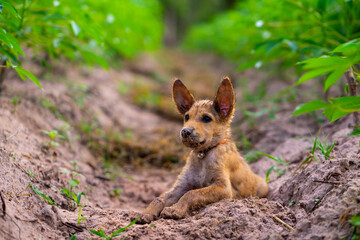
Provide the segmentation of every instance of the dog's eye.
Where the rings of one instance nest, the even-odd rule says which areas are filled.
[[[189,115],[187,113],[185,116],[185,121],[186,123],[189,119]]]
[[[202,121],[205,123],[211,122],[213,120],[208,116],[203,116]]]

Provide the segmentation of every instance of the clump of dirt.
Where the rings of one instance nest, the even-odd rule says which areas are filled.
[[[201,210],[193,213],[190,217],[177,221],[163,219],[156,221],[152,227],[148,225],[135,227],[125,235],[125,239],[136,239],[140,236],[144,236],[144,239],[157,239],[161,237],[165,239],[254,239],[268,239],[272,236],[281,236],[286,237],[290,233],[285,229],[287,228],[275,219],[279,219],[293,225],[295,221],[295,217],[292,211],[274,201],[269,201],[266,199],[249,198],[242,200],[228,199],[212,204]]]
[[[53,76],[57,80],[48,81],[42,80],[45,92],[30,83],[24,83],[12,78],[6,81],[6,91],[0,97],[0,239],[68,239],[72,233],[79,239],[98,239],[89,230],[103,229],[107,235],[129,224],[134,215],[173,184],[188,150],[184,148],[177,137],[182,125],[170,100],[170,76],[177,75],[184,79],[197,96],[210,98],[215,94],[218,81],[229,69],[213,57],[178,54],[174,52],[143,56],[120,70],[107,71],[69,66],[62,67],[69,70],[66,76]],[[335,147],[328,160],[316,151],[318,160],[292,174],[308,155],[319,127],[318,118],[311,116],[289,117],[297,102],[277,104],[277,110],[271,110],[273,102],[259,106],[246,100],[246,92],[240,82],[235,80],[239,111],[234,119],[234,139],[241,141],[251,139],[252,148],[282,159],[286,164],[277,166],[279,170],[270,172],[270,192],[267,199],[250,198],[241,200],[227,199],[194,211],[181,220],[158,219],[150,224],[130,226],[121,237],[128,239],[325,239],[350,238],[353,230],[348,222],[349,218],[359,213],[360,179],[359,137],[349,137],[351,117],[344,118],[332,124],[325,124],[319,135],[321,140],[324,133],[328,141],[335,141]],[[70,187],[74,181],[79,183],[71,189],[77,194],[83,192],[81,216],[87,218],[78,223],[80,207],[59,190]],[[266,157],[262,157],[250,166],[257,173],[263,176],[276,162]],[[137,92],[137,88],[123,89],[140,78],[148,86],[161,96],[160,101],[152,94]],[[245,73],[243,77],[252,79],[250,89],[256,89],[264,77],[252,71]],[[41,130],[56,130],[64,137],[53,140],[60,144],[52,147],[49,137]],[[268,88],[273,92],[287,84],[283,81],[272,81]],[[29,184],[45,194],[55,205],[51,205],[34,191]],[[16,108],[11,104],[13,97],[21,97],[22,101]],[[251,111],[258,114],[249,114],[245,110]],[[150,105],[142,104],[151,101]]]

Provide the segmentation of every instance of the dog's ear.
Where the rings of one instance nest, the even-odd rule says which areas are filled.
[[[194,97],[193,97],[189,91],[181,81],[182,80],[176,79],[175,79],[173,83],[173,99],[177,107],[178,111],[182,114],[184,114],[191,108],[195,101]]]
[[[219,114],[222,119],[227,119],[227,118],[232,116],[235,103],[235,95],[234,90],[229,77],[224,77],[222,81],[221,82],[216,95],[213,105],[215,109]]]

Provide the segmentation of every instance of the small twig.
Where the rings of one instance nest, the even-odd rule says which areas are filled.
[[[273,215],[273,218],[277,221],[282,224],[287,228],[292,231],[295,229],[289,225],[277,217]]]
[[[20,126],[13,134],[9,136],[2,140],[2,142],[5,142],[9,140],[15,136],[22,130],[22,126]]]
[[[72,228],[79,232],[83,232],[84,227],[78,226],[72,223],[68,222],[63,222],[64,225],[68,227]]]
[[[341,182],[339,181],[329,181],[316,179],[312,179],[313,182],[327,183],[330,184],[341,184]]]
[[[99,175],[98,175],[94,177],[104,181],[110,181],[111,179],[107,177]]]
[[[1,191],[0,192],[0,198],[2,202],[2,215],[3,213],[2,217],[5,217],[6,213],[6,204]]]

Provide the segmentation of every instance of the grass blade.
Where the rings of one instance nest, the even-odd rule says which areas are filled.
[[[51,205],[56,205],[54,206],[58,205],[49,198],[51,197],[49,197],[44,194],[39,190],[36,188],[31,184],[28,185],[33,189],[33,191],[36,193],[45,200]]]
[[[124,231],[131,226],[136,223],[139,218],[136,218],[135,220],[130,223],[130,224],[123,228],[120,228],[116,231],[111,234],[111,237],[115,237],[120,235],[120,233]]]
[[[268,183],[269,179],[270,181],[269,176],[271,172],[275,167],[277,165],[272,165],[269,169],[266,174],[266,180]]]
[[[264,153],[260,153],[260,154],[269,158],[283,165],[285,165],[285,161],[284,163],[280,158],[271,156],[271,155]]]

